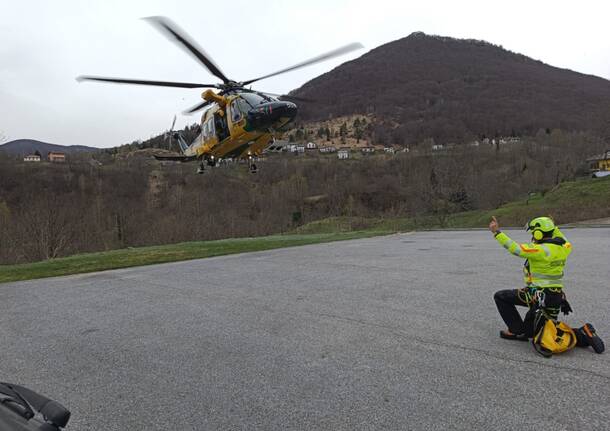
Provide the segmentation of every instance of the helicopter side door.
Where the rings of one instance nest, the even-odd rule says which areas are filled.
[[[211,139],[215,134],[214,123],[211,118],[208,118],[202,125],[202,142],[205,143]]]
[[[200,155],[205,153],[209,153],[218,143],[218,140],[214,123],[214,118],[215,117],[211,116],[202,122],[201,127],[201,132],[197,140],[197,154]]]
[[[230,136],[226,115],[223,111],[222,115],[219,110],[213,114],[214,126],[219,143],[223,141]]]

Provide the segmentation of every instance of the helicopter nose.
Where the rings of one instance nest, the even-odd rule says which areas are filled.
[[[284,104],[284,111],[285,117],[290,118],[288,119],[293,120],[296,116],[298,110],[297,109],[297,105],[291,102],[283,102]]]
[[[285,101],[275,101],[259,105],[248,112],[248,119],[254,128],[260,128],[267,129],[271,127],[278,128],[286,124],[294,119],[297,113],[297,107],[294,103]]]

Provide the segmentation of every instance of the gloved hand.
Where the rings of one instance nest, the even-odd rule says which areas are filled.
[[[565,315],[567,315],[571,312],[573,312],[573,310],[570,305],[564,293],[563,295],[563,299],[560,308],[561,312]]]

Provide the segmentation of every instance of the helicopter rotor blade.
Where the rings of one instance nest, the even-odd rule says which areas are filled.
[[[204,108],[213,102],[209,101],[206,100],[206,101],[201,102],[182,112],[185,114],[191,114]]]
[[[115,83],[124,84],[130,84],[143,85],[167,87],[188,88],[216,88],[216,84],[207,84],[195,83],[179,82],[159,81],[116,78],[95,76],[80,76],[75,79],[80,82],[83,81],[94,81]]]
[[[230,81],[213,61],[210,56],[189,37],[186,32],[166,17],[157,16],[142,18],[148,21],[169,37],[174,39],[185,49],[189,52],[206,67],[209,71],[211,73],[220,79],[226,84]]]
[[[355,42],[336,49],[292,66],[257,78],[248,80],[240,83],[245,86],[257,81],[281,74],[307,66],[333,58],[364,47],[361,43]]]
[[[170,130],[170,132],[173,132],[174,128],[176,123],[177,117],[178,116],[174,115],[172,123]]]
[[[311,99],[295,96],[288,94],[279,94],[271,93],[264,91],[260,91],[260,93],[264,94],[283,99],[292,100],[303,102],[306,102],[313,103],[317,101]]]

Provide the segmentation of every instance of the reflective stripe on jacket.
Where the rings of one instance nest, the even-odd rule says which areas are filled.
[[[495,236],[496,240],[513,255],[523,258],[528,260],[524,266],[524,281],[527,287],[552,288],[563,288],[563,278],[564,268],[568,257],[571,252],[571,245],[559,230],[555,229],[552,242],[544,241],[537,243],[520,244],[510,239],[505,233],[501,232]]]

